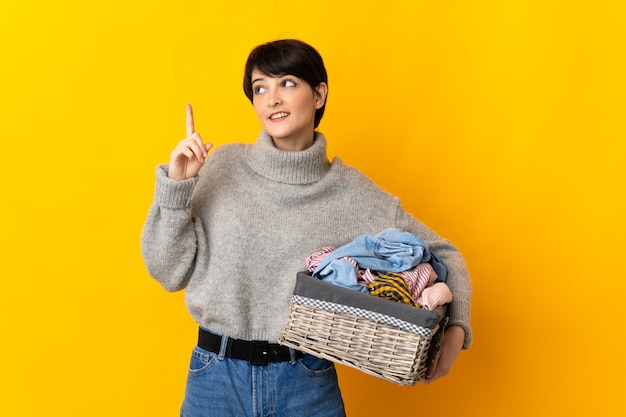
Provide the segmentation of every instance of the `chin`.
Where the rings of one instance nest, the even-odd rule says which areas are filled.
[[[272,138],[280,140],[285,139],[286,139],[290,136],[289,133],[288,133],[274,129],[266,129],[266,131]]]

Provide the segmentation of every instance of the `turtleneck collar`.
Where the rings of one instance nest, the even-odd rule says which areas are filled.
[[[277,182],[296,185],[310,184],[321,180],[330,169],[330,164],[326,156],[326,141],[323,133],[315,132],[314,142],[312,146],[302,151],[286,151],[278,149],[274,146],[271,136],[263,130],[254,145],[248,148],[245,158],[249,166],[258,174],[270,180]]]

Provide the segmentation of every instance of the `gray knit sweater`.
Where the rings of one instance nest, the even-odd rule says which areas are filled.
[[[404,210],[398,199],[378,187],[359,171],[343,164],[337,157],[330,163],[326,155],[326,138],[317,132],[314,145],[304,151],[288,152],[275,148],[269,135],[262,131],[255,145],[229,144],[214,148],[197,177],[179,181],[167,178],[167,165],[158,166],[155,194],[142,234],[142,252],[148,271],[168,292],[186,289],[185,298],[190,314],[200,325],[235,338],[275,342],[286,320],[297,271],[305,270],[305,258],[325,246],[340,246],[363,234],[376,234],[391,226],[411,232],[428,244],[430,250],[442,258],[449,269],[447,281],[454,298],[450,311],[450,324],[463,326],[466,333],[464,348],[470,347],[471,337],[469,321],[471,285],[465,261],[456,249]]]

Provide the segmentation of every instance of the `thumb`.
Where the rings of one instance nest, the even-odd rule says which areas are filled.
[[[424,379],[422,382],[426,384],[430,383],[434,375],[438,365],[440,355],[438,354],[437,354],[429,361],[425,375]]]
[[[434,358],[432,359],[428,366],[426,374],[426,378],[432,378],[432,377],[434,374],[438,364],[439,360],[439,355],[438,355]]]

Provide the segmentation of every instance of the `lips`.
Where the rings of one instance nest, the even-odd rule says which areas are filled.
[[[287,112],[278,112],[271,114],[269,118],[270,120],[274,121],[286,118],[290,114]]]

